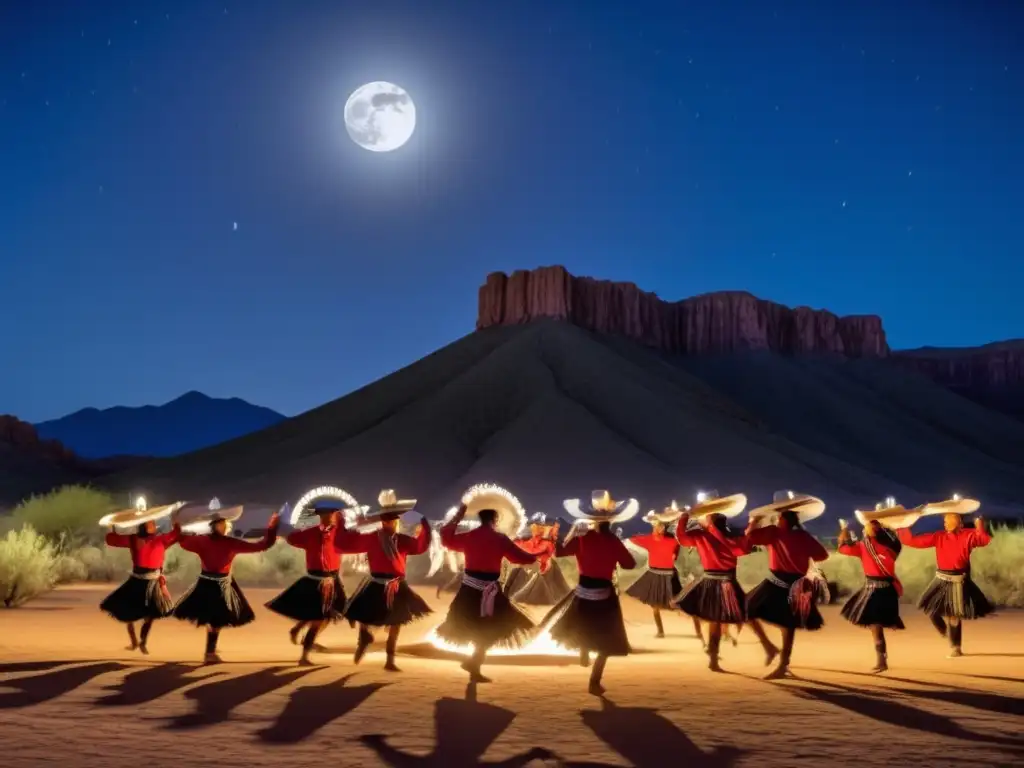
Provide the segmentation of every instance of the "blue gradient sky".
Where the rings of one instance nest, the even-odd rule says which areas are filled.
[[[1008,2],[793,3],[789,2],[372,2],[47,2],[7,0],[0,7],[0,338],[0,410],[38,421],[83,407],[161,403],[191,389],[252,400],[290,415],[346,393],[473,330],[477,288],[488,272],[560,263],[577,273],[634,282],[670,300],[717,289],[743,289],[779,302],[883,315],[892,346],[967,345],[1023,335],[1021,193],[1024,170],[1024,4]],[[351,89],[376,78],[399,82],[415,99],[421,124],[409,145],[393,154],[370,154],[349,141],[341,109]]]

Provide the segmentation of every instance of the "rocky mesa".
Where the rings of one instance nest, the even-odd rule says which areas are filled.
[[[856,358],[889,356],[889,349],[880,317],[870,315],[841,317],[827,311],[803,307],[791,308],[738,291],[710,293],[673,302],[664,300],[631,284],[573,276],[562,266],[553,266],[489,275],[479,291],[477,330],[498,325],[522,324],[541,317],[563,319],[581,327],[601,333],[624,336],[651,347],[682,354],[699,354],[753,350],[770,350],[785,354],[818,353]]]

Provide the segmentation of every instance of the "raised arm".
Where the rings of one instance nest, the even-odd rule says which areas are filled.
[[[415,537],[409,536],[398,536],[398,543],[399,550],[409,555],[418,555],[426,552],[429,547],[432,535],[432,531],[428,521],[424,517],[419,527],[419,531]]]
[[[536,555],[527,552],[520,547],[510,539],[503,537],[502,549],[504,557],[511,563],[518,565],[527,565],[535,563],[537,559]]]
[[[275,544],[277,537],[279,518],[276,512],[270,519],[266,532],[261,540],[254,542],[233,538],[229,539],[232,551],[239,554],[248,553],[256,553],[268,550]]]
[[[653,543],[654,538],[653,534],[643,534],[630,537],[627,541],[638,547],[649,551]]]
[[[811,559],[816,562],[821,562],[827,560],[829,556],[827,549],[814,537],[809,533],[807,534],[808,546],[808,553]]]
[[[131,535],[118,533],[112,529],[106,534],[105,541],[106,545],[110,547],[115,547],[126,548],[130,546],[131,542]]]
[[[196,554],[200,554],[207,536],[203,535],[182,535],[179,541],[179,545],[182,549]]]
[[[845,541],[839,544],[837,551],[840,554],[853,557],[860,557],[862,544],[859,542],[853,542]]]
[[[175,523],[172,528],[168,533],[162,534],[159,537],[164,547],[168,548],[179,542],[183,538],[183,534],[180,524]]]
[[[924,549],[934,547],[936,543],[938,534],[936,533],[929,533],[914,535],[910,528],[902,528],[898,530],[898,538],[903,545],[915,548]]]
[[[778,539],[780,532],[778,526],[770,525],[761,528],[757,528],[750,530],[745,534],[751,546],[767,546],[773,543]]]
[[[464,552],[465,548],[465,539],[466,533],[459,533],[457,530],[458,526],[458,522],[454,520],[447,524],[440,529],[440,535],[442,543],[447,549],[459,552]]]
[[[288,533],[285,538],[286,542],[290,545],[297,548],[303,549],[315,542],[318,535],[318,526],[312,526],[304,529],[295,529]],[[337,530],[339,532],[345,530],[339,526]],[[336,531],[335,538],[339,535]]]
[[[968,532],[968,546],[970,550],[980,547],[984,547],[991,543],[992,537],[985,524],[983,518],[979,517],[975,519],[975,529]]]
[[[683,547],[696,547],[698,541],[708,535],[703,529],[696,529],[691,531],[687,531],[685,523],[677,525],[675,537],[678,543]]]
[[[556,542],[554,555],[557,557],[564,557],[577,555],[579,551],[579,544],[581,537],[577,536],[566,542]]]
[[[636,560],[621,540],[615,539],[618,546],[617,557],[617,564],[624,569],[628,570],[636,567]]]

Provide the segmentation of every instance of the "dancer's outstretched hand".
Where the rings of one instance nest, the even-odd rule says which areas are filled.
[[[280,520],[280,514],[276,512],[272,514],[268,523],[268,528],[274,528],[278,527]]]
[[[980,531],[986,531],[986,524],[984,518],[980,516],[976,516],[974,524],[975,528]]]

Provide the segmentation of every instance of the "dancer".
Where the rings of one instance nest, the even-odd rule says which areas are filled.
[[[196,582],[179,601],[173,611],[174,617],[207,628],[207,635],[204,664],[221,663],[217,648],[220,632],[226,627],[244,626],[254,620],[255,614],[241,589],[231,574],[232,562],[237,555],[262,552],[271,548],[276,541],[280,514],[275,512],[268,521],[266,533],[260,541],[252,542],[228,535],[230,523],[241,517],[243,510],[241,506],[225,509],[212,503],[208,512],[190,521],[190,527],[200,522],[207,521],[211,530],[210,534],[182,536],[180,546],[200,558],[202,570]]]
[[[782,630],[783,643],[778,666],[766,675],[764,679],[779,679],[788,675],[796,629],[815,631],[825,625],[817,606],[817,582],[807,576],[813,562],[826,560],[829,554],[818,541],[803,529],[802,524],[818,517],[824,512],[825,503],[818,498],[789,491],[775,493],[773,503],[751,511],[746,533],[750,546],[765,546],[768,551],[770,575],[747,595],[747,613],[750,624],[766,649],[766,666],[771,664],[778,651],[768,640],[759,622],[764,621],[777,626]],[[776,515],[778,523],[757,528],[764,520]]]
[[[513,601],[520,605],[552,606],[560,602],[571,589],[554,557],[555,547],[558,537],[559,527],[557,523],[549,524],[544,513],[537,513],[531,518],[534,522],[531,526],[531,539],[518,543],[521,549],[537,556],[537,563],[531,574],[524,567],[520,567],[518,572],[526,574],[525,582],[511,589],[506,581],[506,593],[512,596]]]
[[[495,485],[479,485],[468,489],[455,515],[441,530],[442,541],[446,547],[465,554],[465,570],[461,587],[452,602],[445,620],[435,631],[439,637],[452,644],[472,647],[471,656],[460,665],[470,676],[471,683],[491,682],[481,671],[488,650],[493,647],[520,647],[535,628],[531,619],[511,601],[500,587],[500,573],[504,560],[517,566],[535,563],[536,557],[520,549],[507,535],[517,531],[526,516],[518,499],[506,490]],[[475,529],[460,533],[457,528],[466,515],[474,515],[481,523]]]
[[[346,531],[338,523],[340,503],[324,501],[308,508],[304,513],[319,516],[319,524],[290,532],[285,539],[291,546],[304,550],[307,573],[267,604],[268,609],[297,622],[289,632],[293,644],[297,644],[300,632],[306,628],[299,665],[311,666],[309,656],[324,625],[341,619],[346,603],[346,595],[339,575]]]
[[[676,561],[680,548],[679,543],[668,531],[668,526],[679,520],[683,513],[674,502],[659,513],[652,509],[642,520],[652,526],[652,533],[629,537],[628,543],[647,552],[648,558],[647,567],[641,575],[626,591],[627,595],[652,608],[656,631],[656,638],[665,638],[661,610],[674,610],[674,602],[682,590],[682,584],[676,568]]]
[[[675,603],[683,612],[693,617],[699,634],[701,620],[708,623],[708,638],[706,646],[711,671],[720,672],[719,655],[723,629],[731,625],[741,626],[746,620],[746,597],[736,578],[737,558],[751,552],[746,536],[738,536],[729,529],[726,519],[737,516],[746,506],[747,498],[742,493],[720,498],[716,492],[700,493],[696,505],[682,515],[677,526],[676,537],[681,546],[695,548],[703,569],[703,575],[688,585]],[[697,527],[687,526],[692,518],[701,522]]]
[[[902,546],[896,533],[889,529],[903,528],[913,524],[920,515],[897,504],[894,498],[890,497],[870,511],[855,510],[855,515],[864,527],[864,539],[856,542],[845,522],[841,519],[838,546],[838,554],[860,558],[865,576],[865,585],[844,604],[840,614],[852,624],[870,629],[876,652],[876,665],[871,671],[877,674],[888,671],[885,629],[901,630],[905,628],[899,614],[899,601],[904,589],[895,573],[897,560]]]
[[[589,683],[589,692],[600,697],[605,690],[601,682],[609,656],[626,656],[631,652],[619,598],[613,587],[613,577],[617,566],[626,569],[636,568],[636,562],[621,539],[612,532],[611,525],[632,518],[637,513],[638,503],[635,499],[619,502],[613,500],[608,491],[593,491],[589,510],[581,510],[579,499],[566,500],[563,505],[572,516],[593,522],[596,526],[587,532],[572,536],[556,546],[556,556],[575,556],[580,574],[578,587],[549,612],[541,625],[549,627],[552,639],[565,647],[579,651],[581,666],[590,665],[590,651],[597,652]]]
[[[913,535],[909,528],[900,529],[898,536],[902,544],[915,548],[935,548],[937,567],[935,578],[920,597],[918,604],[941,635],[948,639],[950,647],[949,659],[962,656],[962,621],[980,619],[994,612],[994,607],[971,578],[971,554],[977,548],[986,546],[993,540],[981,516],[975,517],[973,530],[964,527],[963,516],[978,511],[981,502],[955,495],[950,499],[942,502],[926,504],[921,509],[923,515],[942,515],[944,531]]]
[[[104,539],[107,546],[129,549],[132,561],[132,572],[129,578],[101,602],[100,608],[116,620],[125,624],[129,638],[128,651],[138,650],[148,656],[148,638],[155,620],[169,616],[174,607],[163,572],[166,550],[181,539],[181,528],[176,524],[169,533],[160,534],[156,532],[156,521],[170,515],[181,507],[181,503],[162,506],[147,511],[145,500],[140,497],[135,508],[112,513],[101,519],[100,525],[111,528]],[[115,532],[115,526],[122,528],[136,527],[136,533],[124,534]],[[134,623],[142,621],[140,633],[136,635]]]
[[[416,499],[399,499],[394,490],[382,490],[378,497],[378,511],[359,516],[359,526],[380,522],[380,530],[368,533],[347,532],[344,545],[346,551],[367,554],[370,572],[350,598],[345,609],[346,618],[359,624],[359,634],[353,662],[359,664],[374,639],[369,627],[388,627],[385,671],[400,672],[394,661],[401,627],[432,613],[428,605],[405,581],[407,556],[424,554],[430,545],[432,530],[426,518],[422,518],[415,537],[398,533],[399,518],[416,507]]]

